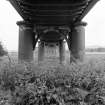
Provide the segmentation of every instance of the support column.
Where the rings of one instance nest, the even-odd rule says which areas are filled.
[[[81,23],[83,22],[79,23],[76,23],[72,29],[71,31],[70,38],[70,52],[71,50],[70,58],[70,62],[77,62],[78,60],[82,62],[83,62],[85,53],[85,30],[84,26],[86,26],[86,23]]]
[[[33,30],[32,24],[31,24],[24,22],[18,22],[17,25],[19,25],[19,40],[18,53],[18,57],[19,61],[31,62],[33,59],[33,33],[34,35]]]
[[[59,56],[60,64],[65,64],[65,42],[63,40],[59,42]]]
[[[44,42],[40,41],[38,43],[38,63],[41,64],[39,63],[43,62],[44,58]]]

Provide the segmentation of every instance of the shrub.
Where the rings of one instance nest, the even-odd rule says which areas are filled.
[[[2,56],[7,55],[7,51],[4,49],[2,44],[1,43],[0,41],[0,56]]]
[[[38,65],[29,64],[25,63],[25,64],[14,65],[6,64],[1,72],[1,88],[5,90],[10,90],[11,95],[11,99],[8,102],[12,105],[12,104],[17,105],[53,105],[51,104],[58,105],[62,105],[66,104],[75,105],[105,105],[104,96],[105,98],[105,75],[104,62],[103,65],[99,62],[95,63],[91,62],[87,64],[77,64],[77,65],[73,63],[70,65],[63,66],[59,65],[55,65],[54,67],[44,66],[44,65],[39,67]],[[18,67],[22,67],[21,69]],[[100,66],[101,64],[101,68]],[[18,70],[19,68],[19,72]]]

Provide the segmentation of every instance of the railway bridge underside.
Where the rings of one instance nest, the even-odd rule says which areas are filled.
[[[33,53],[35,49],[37,41],[38,43],[38,62],[43,61],[44,56],[44,52],[45,46],[49,46],[49,47],[53,48],[53,46],[58,46],[59,48],[59,54],[60,62],[62,65],[65,60],[65,42],[66,40],[70,53],[70,62],[75,62],[76,60],[83,61],[85,53],[85,27],[87,23],[83,22],[82,20],[86,15],[98,1],[99,0],[8,0],[20,15],[23,19],[22,21],[18,21],[17,24],[19,27],[19,41],[18,56],[19,60],[23,61],[27,61],[29,62],[33,60]]]

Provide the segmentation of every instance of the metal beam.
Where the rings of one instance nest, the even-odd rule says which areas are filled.
[[[81,9],[85,8],[87,3],[85,4],[75,6],[71,6],[68,4],[67,6],[66,4],[62,5],[58,4],[60,5],[49,5],[51,4],[47,5],[43,5],[39,4],[41,5],[36,5],[32,6],[23,4],[19,2],[22,8],[24,9],[24,7],[27,11],[27,8],[33,10],[38,10],[36,9],[41,10],[72,10]]]
[[[67,14],[68,13],[62,14],[51,14],[53,13],[47,14],[42,13],[44,14],[35,14],[30,12],[24,11],[24,13],[25,15],[30,17],[37,18],[37,17],[40,18],[44,17],[47,18],[60,17],[66,17],[64,18],[69,17],[74,17],[82,13],[81,11],[79,12]]]
[[[79,18],[78,17],[76,21],[79,21],[83,19],[86,15],[87,13],[88,15],[88,13],[99,0],[91,0],[89,4],[87,5],[86,9],[83,10],[85,11],[83,11],[81,16]]]
[[[18,2],[15,0],[9,0],[9,1],[19,14],[22,18],[26,18],[25,17],[22,12],[22,10],[19,6]]]
[[[42,10],[36,11],[38,10],[33,10],[26,8],[28,9],[24,8],[23,11],[24,9],[24,13],[36,14],[39,15],[37,14],[44,15],[62,15],[60,14],[66,15],[77,14],[81,14],[83,9],[84,8],[82,8],[78,10]]]
[[[66,6],[64,5],[69,6],[79,6],[83,5],[87,3],[88,2],[84,0],[83,2],[74,3],[68,2],[70,3],[53,3],[55,4],[51,3],[36,3],[38,2],[34,3],[36,2],[32,3],[20,0],[19,1],[20,3],[25,5],[32,6]]]

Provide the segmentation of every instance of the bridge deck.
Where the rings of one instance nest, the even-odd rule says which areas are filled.
[[[9,0],[10,2],[14,7],[17,11],[22,17],[24,20],[31,21],[33,23],[40,25],[69,25],[74,22],[80,20],[82,20],[84,17],[90,10],[95,4],[98,0]]]

